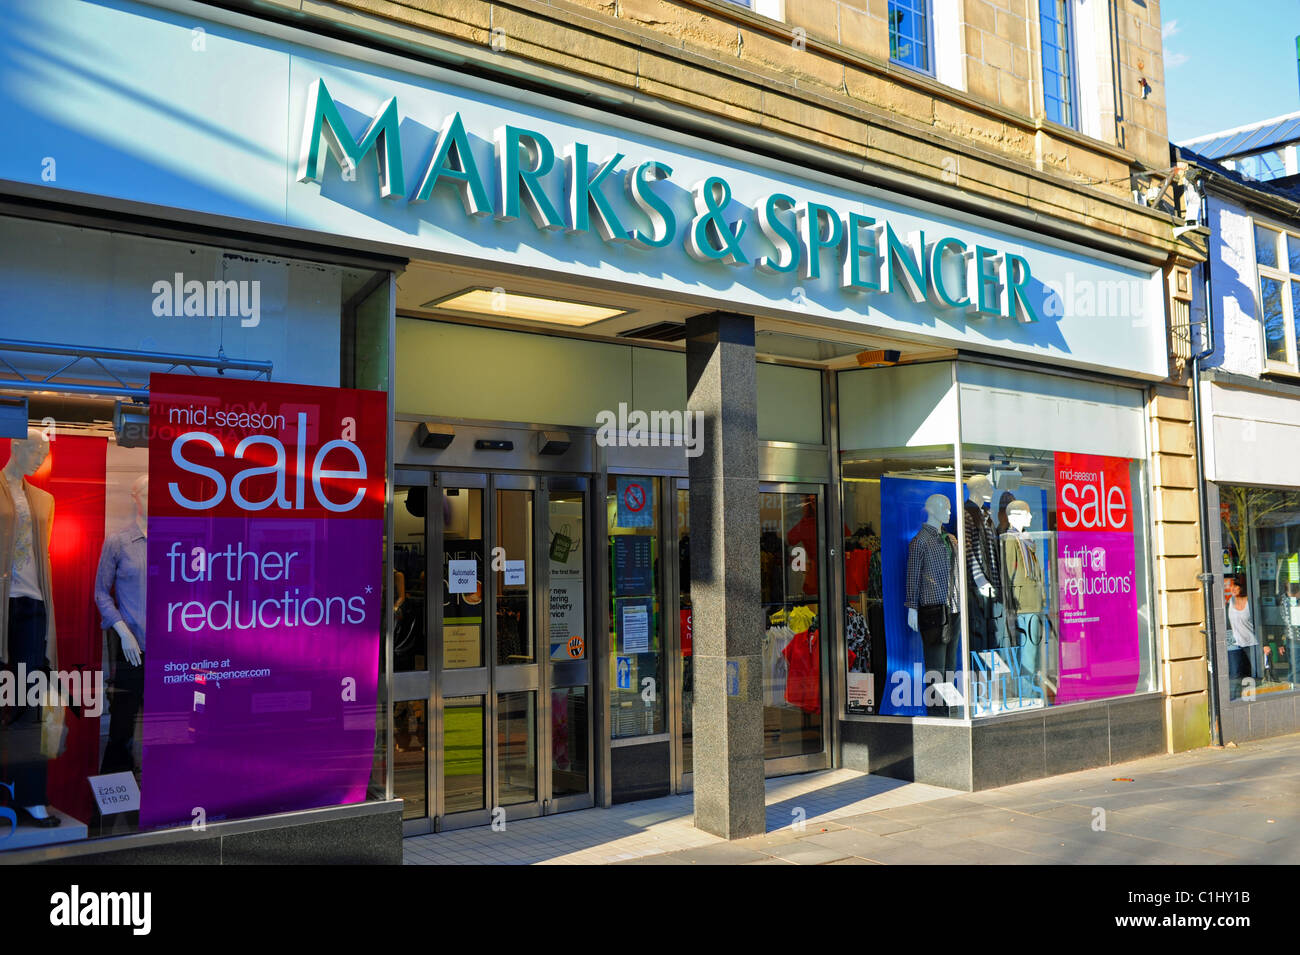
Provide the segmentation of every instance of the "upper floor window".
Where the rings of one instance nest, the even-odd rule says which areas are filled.
[[[1073,25],[1071,15],[1071,0],[1039,0],[1041,47],[1045,114],[1049,120],[1071,127],[1078,126],[1074,62]]]
[[[931,49],[931,20],[928,0],[889,0],[888,9],[891,60],[919,71],[929,73],[933,72]]]
[[[747,8],[756,13],[777,20],[784,20],[784,0],[729,0],[734,4]]]
[[[1255,256],[1258,268],[1259,311],[1266,370],[1300,374],[1300,239],[1299,235],[1256,223],[1254,227]]]

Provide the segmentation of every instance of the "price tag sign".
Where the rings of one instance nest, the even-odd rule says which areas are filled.
[[[88,781],[101,814],[105,816],[112,814],[131,811],[138,811],[140,807],[140,792],[133,773],[128,771],[89,777]]]

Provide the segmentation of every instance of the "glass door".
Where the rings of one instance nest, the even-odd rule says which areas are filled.
[[[443,473],[435,476],[429,522],[439,559],[431,652],[435,662],[433,778],[439,829],[505,822],[590,802],[587,629],[586,486],[582,480],[494,474]]]
[[[549,723],[549,811],[592,806],[592,762],[594,723],[592,717],[590,620],[594,607],[591,595],[595,570],[588,542],[589,486],[585,478],[549,477],[546,482],[542,540],[548,577],[546,603],[549,608],[547,642],[549,651],[545,677],[550,706],[544,717]]]

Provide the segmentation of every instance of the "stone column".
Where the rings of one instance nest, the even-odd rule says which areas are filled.
[[[702,454],[689,458],[691,539],[690,550],[694,682],[694,821],[697,828],[732,840],[765,832],[763,740],[762,617],[760,582],[758,506],[757,399],[754,320],[748,316],[717,312],[690,318],[686,323],[688,411],[693,417],[702,414]]]

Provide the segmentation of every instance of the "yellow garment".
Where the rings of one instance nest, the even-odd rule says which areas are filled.
[[[807,631],[816,617],[816,612],[806,606],[799,606],[789,612],[789,625],[791,630],[797,634]]]

